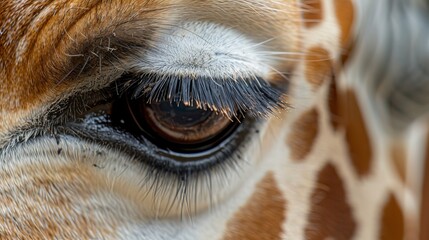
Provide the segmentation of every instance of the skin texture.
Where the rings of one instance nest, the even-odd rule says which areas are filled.
[[[426,236],[417,226],[426,226],[428,207],[422,199],[427,199],[427,183],[429,172],[425,173],[427,120],[414,119],[402,124],[400,129],[382,114],[389,111],[387,104],[373,104],[386,96],[373,89],[378,69],[388,69],[386,61],[374,62],[372,70],[362,71],[371,44],[360,36],[372,31],[363,18],[368,1],[336,0],[132,0],[93,0],[23,1],[1,0],[0,8],[0,180],[0,239],[318,239],[413,239]],[[216,78],[233,85],[241,77],[253,80],[256,76],[284,91],[282,99],[290,109],[275,109],[275,113],[262,119],[258,126],[247,128],[248,137],[236,147],[240,153],[222,157],[234,167],[213,168],[203,174],[190,174],[180,178],[173,174],[161,174],[144,159],[137,159],[132,152],[101,141],[94,141],[59,130],[69,127],[54,125],[63,108],[78,111],[83,105],[60,105],[65,100],[106,88],[129,72],[151,74]],[[212,107],[216,111],[225,114],[232,109]],[[424,114],[420,112],[407,115],[406,120]],[[378,8],[386,7],[381,0]],[[395,119],[403,119],[397,115],[391,115]]]

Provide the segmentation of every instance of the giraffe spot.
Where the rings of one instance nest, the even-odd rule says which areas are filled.
[[[344,125],[346,142],[348,146],[350,157],[355,168],[359,176],[363,177],[365,175],[369,173],[371,165],[372,153],[371,143],[368,134],[366,124],[363,117],[361,110],[359,106],[358,100],[354,92],[350,90],[348,90],[340,94],[340,99],[339,104],[341,105],[340,110],[341,123]]]
[[[426,141],[425,165],[425,168],[423,173],[424,175],[421,201],[420,212],[420,240],[425,240],[429,239],[429,227],[428,229],[429,223],[429,134],[427,134]]]
[[[293,160],[298,161],[302,160],[310,153],[312,149],[319,131],[319,114],[316,109],[312,109],[301,116],[294,124],[292,128],[292,132],[288,135],[287,142],[290,147],[290,155]]]
[[[306,78],[308,82],[314,86],[320,86],[323,82],[323,81],[328,75],[332,74],[332,64],[330,60],[330,55],[328,51],[323,48],[319,47],[314,47],[309,50],[306,55]]]
[[[321,0],[301,0],[302,9],[302,13],[304,24],[307,28],[310,28],[315,26],[321,22],[323,18],[323,9],[322,5]]]
[[[400,207],[395,197],[391,195],[388,200],[383,210],[382,220],[382,224],[380,234],[380,240],[400,240],[404,239],[404,218]]]
[[[318,176],[317,184],[311,196],[311,207],[308,222],[305,231],[306,239],[312,240],[325,239],[352,239],[355,232],[356,223],[353,217],[352,210],[347,202],[346,195],[342,181],[335,168],[332,164],[327,164],[320,172]]]
[[[401,181],[405,183],[406,179],[406,153],[405,146],[401,143],[397,143],[392,146],[390,150],[391,159],[399,177],[400,177]]]
[[[328,99],[328,103],[330,119],[331,124],[334,130],[337,130],[340,123],[341,118],[340,117],[340,112],[339,107],[337,87],[336,78],[335,74],[332,74],[332,77],[329,90]]]
[[[243,239],[250,240],[270,240],[281,239],[282,231],[282,226],[285,220],[286,220],[285,213],[287,203],[279,189],[275,180],[272,172],[269,172],[264,178],[256,187],[256,190],[246,204],[239,209],[232,219],[229,220],[227,224],[227,230],[224,239],[229,240]]]
[[[336,13],[337,19],[341,29],[341,43],[342,47],[346,47],[350,40],[351,31],[353,26],[354,20],[354,7],[353,3],[349,0],[338,0],[334,1],[336,5]]]

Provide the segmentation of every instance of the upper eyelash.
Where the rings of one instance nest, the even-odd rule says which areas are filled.
[[[165,101],[176,102],[181,102],[191,105],[196,102],[196,107],[221,113],[230,118],[236,118],[245,114],[252,117],[266,117],[288,106],[282,99],[284,93],[278,88],[272,86],[263,79],[256,76],[252,78],[238,77],[235,79],[218,79],[206,77],[195,77],[183,76],[161,75],[156,73],[135,75],[128,73],[123,76],[124,84],[126,88],[130,87],[134,88],[133,97],[146,97],[148,103]]]

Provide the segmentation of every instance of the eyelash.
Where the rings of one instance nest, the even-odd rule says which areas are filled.
[[[156,206],[157,202],[161,201],[169,203],[167,208],[156,208],[157,217],[161,217],[169,215],[174,208],[181,218],[187,217],[191,217],[197,212],[197,208],[203,203],[207,204],[210,209],[214,204],[215,206],[217,194],[223,190],[223,186],[229,186],[235,182],[230,179],[240,178],[246,167],[250,165],[246,160],[245,152],[248,147],[248,143],[244,143],[237,149],[225,149],[221,155],[217,155],[215,160],[210,160],[210,164],[200,164],[196,169],[195,166],[189,168],[181,166],[165,167],[159,159],[153,156],[143,159],[145,160],[137,159],[138,162],[143,162],[143,181],[146,186],[144,197],[153,196],[153,201],[152,205]]]
[[[289,106],[282,100],[283,92],[276,87],[272,87],[262,78],[255,76],[249,77],[239,76],[232,78],[219,79],[206,77],[196,77],[176,76],[153,74],[125,74],[122,78],[125,88],[134,87],[133,97],[143,97],[147,98],[148,103],[165,101],[182,102],[190,102],[195,101],[201,109],[220,112],[229,118],[238,118],[244,115],[255,117],[266,117]]]

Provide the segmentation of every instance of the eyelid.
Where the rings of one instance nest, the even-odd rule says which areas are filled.
[[[260,77],[246,78],[242,77],[225,79],[219,79],[207,77],[197,77],[151,74],[141,74],[137,76],[133,74],[124,75],[125,85],[133,86],[135,90],[133,94],[134,98],[143,97],[147,98],[148,103],[168,101],[173,102],[182,102],[189,105],[196,103],[198,108],[219,112],[230,118],[237,118],[237,115],[245,115],[255,117],[266,117],[277,112],[278,110],[285,109],[288,105],[282,100],[284,94],[282,90],[271,85],[266,81]]]

